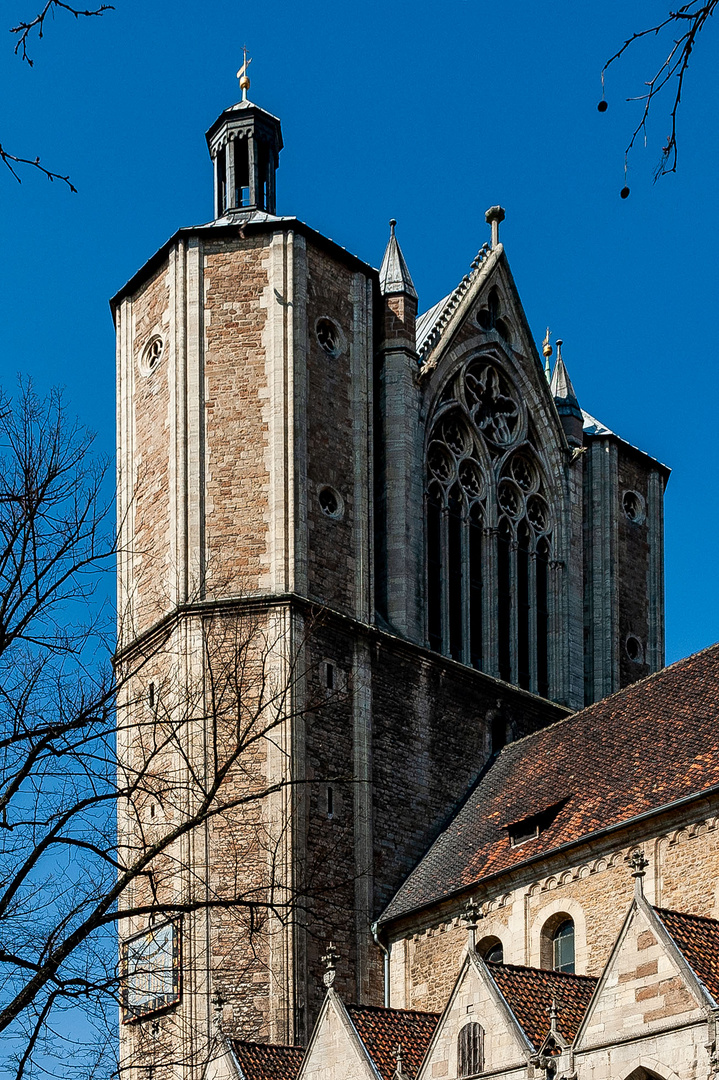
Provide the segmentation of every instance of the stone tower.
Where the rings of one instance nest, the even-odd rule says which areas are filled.
[[[122,1040],[124,1063],[142,1076],[199,1077],[218,1030],[285,1043],[305,1040],[321,1000],[321,956],[331,937],[344,958],[337,984],[356,1001],[382,1002],[382,953],[370,927],[494,753],[503,745],[662,665],[661,508],[666,469],[581,412],[562,359],[549,387],[499,239],[500,207],[487,212],[493,233],[456,289],[418,319],[417,294],[393,225],[380,271],[293,217],[277,216],[275,178],[283,142],[279,120],[247,99],[223,112],[206,135],[214,169],[214,220],[179,230],[113,298],[118,367],[119,669],[134,672],[122,691],[120,751],[128,769],[148,774],[143,796],[120,814],[122,843],[140,852],[173,833],[148,872],[128,890],[122,934],[128,985]],[[220,812],[211,811],[200,828],[184,827],[221,772]],[[244,752],[222,773],[241,725]]]

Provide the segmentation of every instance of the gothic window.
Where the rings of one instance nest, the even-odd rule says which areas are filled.
[[[469,1023],[460,1029],[458,1040],[458,1076],[463,1078],[474,1076],[481,1073],[484,1067],[484,1031],[479,1023]]]
[[[554,933],[552,943],[552,966],[555,971],[574,973],[575,969],[575,941],[574,924],[571,919],[566,919],[557,928]]]
[[[483,527],[487,482],[486,471],[468,420],[457,411],[450,410],[434,426],[428,450],[428,480],[426,510],[427,552],[427,621],[430,646],[460,661],[481,667],[483,648]]]
[[[545,696],[549,694],[550,567],[553,535],[553,520],[535,435],[518,392],[494,358],[472,359],[441,392],[427,446],[426,525],[427,635],[430,648]]]

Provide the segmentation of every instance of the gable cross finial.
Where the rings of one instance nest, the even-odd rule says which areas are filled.
[[[213,1016],[213,1026],[216,1034],[220,1034],[222,1026],[223,1011],[225,1003],[224,997],[218,989],[212,994]]]
[[[475,898],[470,898],[465,906],[462,917],[468,932],[468,947],[473,950],[476,945],[476,933],[479,922],[483,916],[481,908]]]
[[[550,1022],[550,1032],[555,1035],[557,1031],[558,1013],[556,997],[553,996],[551,1000],[551,1005],[549,1010]]]
[[[239,85],[242,92],[242,101],[247,101],[247,92],[250,87],[250,80],[247,71],[249,65],[252,61],[252,58],[248,58],[247,53],[247,46],[243,44],[243,64],[237,73],[237,77],[239,81]]]
[[[635,882],[635,895],[643,895],[643,881],[649,861],[645,857],[642,849],[638,849],[630,856],[629,863],[632,869],[632,876]]]
[[[332,987],[334,983],[336,975],[336,967],[339,956],[332,941],[330,941],[326,954],[322,957],[322,961],[325,965],[325,972],[323,976],[323,983],[328,989]]]

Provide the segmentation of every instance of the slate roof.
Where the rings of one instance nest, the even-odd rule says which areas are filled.
[[[384,1080],[392,1080],[397,1066],[397,1046],[401,1044],[403,1073],[413,1080],[418,1071],[440,1018],[439,1014],[377,1007],[348,1005],[347,1011],[373,1062]]]
[[[719,921],[706,917],[682,913],[667,909],[655,908],[657,914],[689,964],[716,1002],[719,1002]]]
[[[474,886],[478,882],[604,830],[719,785],[719,645],[714,645],[542,730],[504,747],[482,776],[459,811],[405,881],[381,917],[382,924]],[[562,801],[566,801],[537,837],[512,848],[507,827]]]
[[[550,1009],[554,998],[557,1010],[557,1028],[564,1039],[570,1044],[575,1037],[597,982],[596,978],[514,965],[488,963],[487,967],[531,1043],[538,1051],[550,1030]]]
[[[299,1072],[305,1050],[299,1047],[256,1043],[237,1040],[231,1040],[231,1046],[238,1062],[245,1080],[295,1080]]]
[[[383,295],[406,293],[416,299],[417,295],[408,267],[395,234],[395,223],[393,218],[391,225],[391,233],[379,272],[380,288]]]

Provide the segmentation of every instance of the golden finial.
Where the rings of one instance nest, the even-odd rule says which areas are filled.
[[[242,100],[247,101],[247,92],[250,87],[250,80],[247,74],[247,69],[253,58],[248,59],[247,52],[247,47],[243,45],[243,64],[237,73],[237,77],[239,81],[239,85],[242,92]]]
[[[553,350],[550,340],[550,329],[548,326],[543,344],[543,353],[545,360],[544,370],[547,381],[551,382],[551,376],[550,357],[552,356]]]

